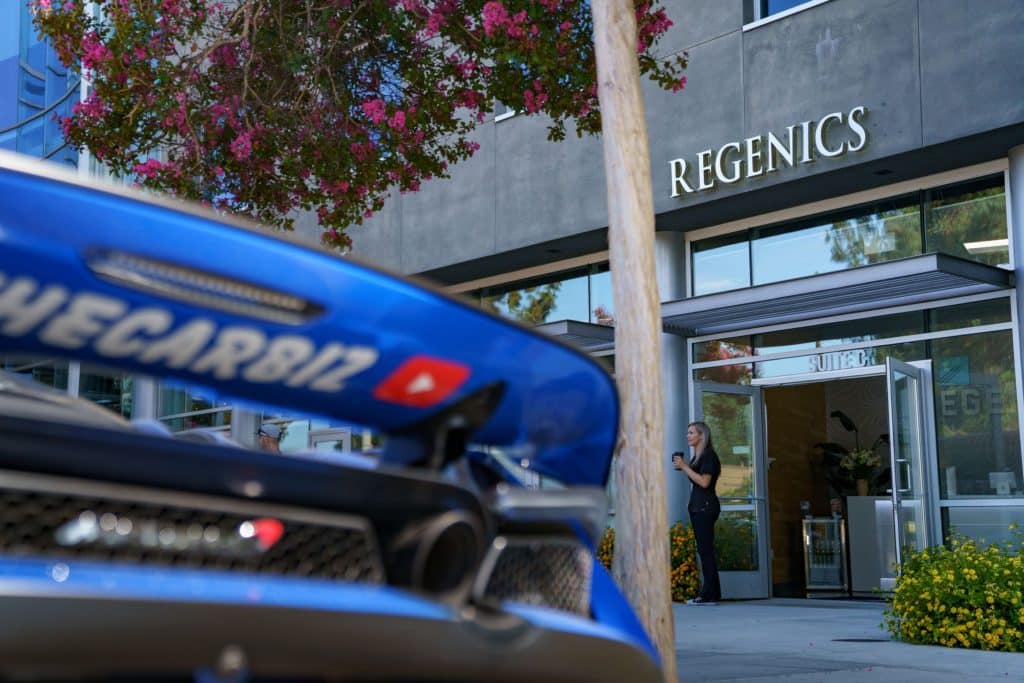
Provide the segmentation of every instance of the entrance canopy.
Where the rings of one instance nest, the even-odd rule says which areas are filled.
[[[534,329],[591,353],[612,348],[614,344],[614,327],[610,326],[570,320],[564,320],[538,325]]]
[[[944,254],[933,253],[820,275],[664,303],[661,307],[664,331],[686,336],[712,334],[938,300],[1011,288],[1014,284],[1013,272]]]

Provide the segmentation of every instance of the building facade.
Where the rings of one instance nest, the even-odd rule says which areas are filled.
[[[1022,392],[1020,298],[1014,279],[1024,265],[1024,69],[1024,4],[1016,0],[970,3],[956,0],[811,0],[666,0],[675,25],[659,46],[665,56],[686,50],[690,58],[687,89],[672,95],[645,84],[656,219],[657,278],[663,303],[662,370],[667,426],[664,454],[670,498],[670,521],[686,519],[687,481],[669,468],[667,454],[684,448],[686,423],[699,418],[709,423],[725,467],[719,487],[724,512],[717,526],[726,597],[869,593],[889,586],[903,549],[939,543],[953,532],[993,541],[1006,537],[1010,523],[1024,521],[1024,482],[1020,436]],[[540,118],[501,115],[479,129],[479,154],[418,194],[395,196],[382,213],[353,232],[357,256],[406,273],[421,275],[609,359],[615,346],[601,140],[595,138],[549,143]],[[880,460],[855,470],[838,466],[842,453],[867,450]]]

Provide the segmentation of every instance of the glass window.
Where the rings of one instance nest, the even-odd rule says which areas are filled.
[[[614,305],[611,286],[611,276],[606,263],[598,266],[583,268],[530,281],[522,281],[469,294],[471,298],[478,300],[482,307],[510,318],[532,325],[569,320],[605,325],[614,325]]]
[[[740,337],[694,343],[693,349],[693,362],[710,362],[752,356],[756,354],[751,336],[742,336]]]
[[[809,0],[760,0],[760,17],[762,18],[777,14],[802,4],[805,4]]]
[[[3,358],[0,364],[4,371],[29,376],[35,381],[47,386],[62,390],[66,390],[68,386],[68,371],[69,365],[67,361],[61,361],[20,358]]]
[[[720,571],[754,571],[758,569],[757,527],[756,514],[752,511],[738,510],[727,510],[722,512],[715,526],[715,552]]]
[[[611,272],[603,265],[602,270],[590,276],[590,323],[613,326],[615,322]]]
[[[1018,424],[1012,332],[1004,331],[932,340],[932,348],[940,489],[943,498],[972,497],[1024,497],[1020,443]]]
[[[1009,257],[1005,194],[1003,175],[993,177],[969,183],[929,191],[926,219],[926,249],[930,252],[941,252],[996,266],[1009,267]]]
[[[692,291],[695,296],[778,282],[859,267],[931,252],[941,252],[992,265],[1009,267],[1005,191],[1003,174],[805,219],[797,222],[768,226],[691,242]]]
[[[130,418],[132,411],[132,382],[129,376],[121,374],[111,374],[104,370],[87,366],[82,366],[80,374],[79,387],[79,396],[93,402],[126,418]]]
[[[231,422],[231,403],[211,392],[201,388],[164,383],[160,387],[158,412],[161,420],[174,432],[198,428],[206,428],[228,426]]]
[[[1024,527],[1024,506],[1017,507],[947,507],[942,509],[943,534],[946,539],[953,533],[968,537],[976,541],[994,544],[1018,541],[1011,526]]]
[[[30,155],[39,157],[43,156],[44,151],[43,142],[43,138],[46,121],[45,117],[40,117],[23,126],[21,129],[18,145],[18,151]]]
[[[744,394],[730,394],[705,391],[702,397],[704,420],[712,431],[714,444],[721,463],[721,473],[716,487],[719,498],[746,497],[755,496],[754,469],[752,460],[753,416],[753,406],[751,397]]]
[[[832,216],[830,220],[815,219],[810,225],[806,223],[753,230],[752,250],[753,284],[758,285],[863,266],[921,253],[919,208],[914,198],[874,205],[867,212],[861,208]]]
[[[692,242],[692,289],[695,296],[738,289],[750,286],[750,254],[747,233],[738,233]]]
[[[740,364],[703,368],[694,370],[693,375],[695,381],[707,381],[731,384],[749,385],[753,376],[753,364],[748,363],[744,364]]]
[[[887,345],[867,348],[818,353],[810,355],[779,359],[755,363],[755,376],[759,379],[789,375],[839,371],[883,365],[887,356],[906,361],[919,360],[926,357],[925,342],[909,342],[908,343]]]
[[[528,324],[535,325],[562,320],[590,321],[588,276],[583,275],[577,277],[509,290],[498,294],[490,294],[483,299],[484,306],[505,316]]]
[[[803,349],[809,350],[916,334],[924,332],[924,312],[918,311],[791,329],[754,335],[701,342],[694,344],[694,362],[703,362],[753,356],[761,356]],[[949,321],[963,322],[964,314],[946,314]],[[1008,303],[1003,302],[1002,307],[1008,312]],[[970,324],[966,323],[953,326],[962,327]],[[978,304],[969,304],[966,308]]]
[[[1011,322],[1010,299],[1005,297],[974,302],[966,304],[936,308],[929,311],[929,331],[940,331],[984,325]]]

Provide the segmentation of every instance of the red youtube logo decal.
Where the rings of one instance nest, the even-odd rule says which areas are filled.
[[[447,398],[464,383],[470,374],[470,369],[464,365],[423,355],[419,355],[408,359],[374,389],[373,396],[379,400],[411,407],[422,408],[433,406]]]

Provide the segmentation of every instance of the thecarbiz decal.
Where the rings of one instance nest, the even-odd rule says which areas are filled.
[[[32,278],[23,275],[11,279],[0,272],[0,335],[11,337],[34,336],[45,345],[68,350],[89,347],[100,356],[114,359],[131,358],[143,364],[159,364],[200,374],[208,374],[220,380],[240,378],[252,383],[280,383],[293,388],[306,387],[319,392],[337,392],[343,388],[345,380],[373,366],[380,355],[375,348],[331,342],[318,349],[313,341],[301,335],[283,334],[269,337],[260,329],[242,325],[220,326],[207,318],[193,318],[179,323],[170,311],[156,306],[132,307],[125,301],[106,295],[85,291],[72,294],[64,287],[53,284],[42,286]]]

